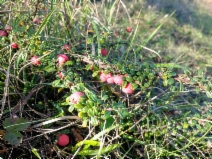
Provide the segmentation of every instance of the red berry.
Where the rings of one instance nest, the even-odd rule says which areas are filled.
[[[14,43],[12,43],[11,46],[13,49],[18,49],[18,44]]]
[[[33,65],[38,66],[42,63],[37,59],[40,57],[36,56],[33,56],[30,61],[31,61]]]
[[[0,30],[0,36],[2,36],[7,37],[8,35],[7,31],[5,30]]]
[[[60,66],[69,60],[68,56],[64,54],[60,54],[56,57],[58,58],[58,62]]]
[[[80,101],[81,97],[85,96],[86,95],[82,92],[77,92],[73,93],[70,97],[70,100],[72,104],[76,104]]]
[[[122,88],[122,91],[127,94],[131,94],[135,92],[134,91],[132,88],[132,84],[128,83],[125,87]]]
[[[101,49],[101,52],[102,56],[106,56],[108,53],[109,52],[105,49]]]
[[[126,31],[130,33],[132,32],[132,28],[130,27],[126,27]]]
[[[64,146],[68,145],[68,144],[70,141],[69,136],[65,134],[60,134],[58,137],[57,145],[58,144],[60,146]]]

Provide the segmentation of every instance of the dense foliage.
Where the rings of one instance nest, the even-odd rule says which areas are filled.
[[[2,15],[0,30],[0,73],[1,109],[0,116],[1,122],[0,129],[1,134],[0,155],[4,158],[27,158],[31,157],[44,158],[81,158],[85,157],[112,158],[210,158],[212,153],[211,126],[211,114],[212,82],[210,76],[206,76],[203,69],[195,70],[186,66],[169,61],[161,54],[148,47],[157,43],[157,34],[161,29],[166,29],[166,23],[171,23],[176,11],[172,12],[151,28],[147,34],[141,38],[140,31],[146,32],[146,28],[140,27],[143,11],[134,9],[135,13],[129,13],[128,8],[129,3],[117,0],[112,2],[68,1],[20,2],[6,1],[1,5]],[[138,2],[144,9],[147,4],[143,0]],[[149,23],[153,23],[150,18]]]

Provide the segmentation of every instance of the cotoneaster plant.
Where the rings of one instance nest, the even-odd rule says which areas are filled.
[[[57,143],[59,146],[63,146],[63,147],[68,145],[70,141],[69,136],[65,134],[60,134],[58,135],[58,139]]]

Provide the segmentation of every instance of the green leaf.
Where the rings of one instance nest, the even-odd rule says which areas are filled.
[[[139,86],[137,84],[133,83],[132,85],[132,89],[134,90]]]
[[[62,84],[60,84],[61,80],[56,80],[52,82],[52,87],[58,87]]]
[[[174,72],[169,72],[168,75],[170,77],[176,76],[176,73]]]
[[[97,118],[93,117],[91,117],[91,121],[90,119],[91,123],[91,125],[95,126],[98,125],[98,121]]]
[[[92,73],[92,77],[96,77],[99,73],[99,71],[96,71]]]
[[[58,113],[57,117],[62,116],[64,116],[64,112],[62,108],[57,104],[53,102],[50,103],[57,109],[59,114]]]
[[[51,11],[46,17],[41,24],[38,29],[36,33],[35,32],[35,37],[39,35],[47,24],[53,14],[60,5],[59,3],[62,3],[60,2],[56,5],[54,6],[57,6],[53,9]]]
[[[33,148],[31,149],[33,150],[31,150],[35,156],[39,159],[42,159],[37,151],[37,149]]]
[[[173,82],[175,82],[173,78],[169,78],[171,79],[168,79],[168,84],[171,85],[175,83]]]
[[[74,104],[74,108],[79,109],[81,109],[85,106],[79,103],[78,104]]]
[[[23,136],[22,135],[20,132],[10,131],[12,132],[6,132],[4,135],[4,139],[8,142],[13,145],[19,145]]]
[[[181,81],[180,84],[180,91],[184,91],[184,85]]]
[[[119,112],[121,116],[121,118],[125,119],[126,118],[130,115],[130,114],[127,109],[123,109],[119,111]]]
[[[77,153],[77,155],[86,156],[94,156],[98,154],[99,153],[99,149],[95,149],[93,150],[83,150]],[[115,144],[105,147],[102,148],[100,154],[102,154],[107,153],[112,151],[122,145],[120,144]]]
[[[126,79],[128,82],[132,82],[133,80],[133,78],[131,77],[127,77]]]
[[[87,115],[91,117],[94,116],[94,113],[92,109],[89,109],[87,113],[89,114]]]
[[[23,118],[16,119],[10,118],[6,118],[4,122],[3,123],[4,128],[8,131],[21,131],[25,130],[29,127],[31,123],[27,120]]]
[[[86,103],[87,106],[91,107],[95,104],[90,100],[87,100]]]
[[[126,86],[128,82],[127,81],[123,81],[122,86],[122,87],[126,87]]]
[[[198,76],[202,76],[203,74],[203,70],[202,69],[198,69]]]
[[[85,145],[96,146],[100,146],[100,142],[99,141],[89,140],[84,140],[79,142],[75,145],[75,149],[76,148],[81,146],[81,144]]]
[[[168,80],[164,79],[163,82],[164,86],[168,86]]]
[[[47,72],[50,73],[51,72],[55,72],[56,70],[53,66],[49,65],[50,66],[47,66],[43,69]]]
[[[106,100],[110,97],[104,92],[102,92],[101,97],[101,99],[105,101]]]
[[[115,126],[111,126],[110,128],[105,129],[97,134],[93,137],[92,136],[91,140],[96,140],[100,138],[101,138],[101,136],[107,133],[108,133],[112,130],[118,127],[120,125],[113,125]]]
[[[71,112],[74,110],[74,105],[73,104],[69,106],[68,111]]]
[[[111,127],[113,124],[115,120],[114,119],[111,115],[110,117],[106,119],[105,129],[106,127],[106,129]]]
[[[64,65],[64,66],[73,65],[73,61],[67,61]]]
[[[208,91],[206,91],[206,93],[207,97],[212,98],[212,92]]]

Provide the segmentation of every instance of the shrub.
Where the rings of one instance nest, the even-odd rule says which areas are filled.
[[[106,12],[96,12],[102,5],[89,2],[75,2],[61,1],[56,3],[52,1],[51,4],[30,2],[29,8],[37,7],[34,12],[15,12],[19,9],[15,7],[11,15],[5,15],[4,26],[9,21],[13,32],[5,37],[5,30],[1,30],[1,44],[0,89],[3,93],[0,118],[4,119],[3,126],[3,138],[8,150],[12,148],[16,150],[10,153],[10,157],[14,158],[18,156],[28,157],[31,152],[39,158],[43,155],[47,158],[70,157],[78,157],[95,156],[99,158],[107,157],[116,158],[162,158],[167,157],[176,158],[183,157],[187,158],[204,157],[209,157],[211,153],[211,124],[210,120],[211,110],[212,85],[210,78],[205,76],[202,70],[196,72],[181,65],[157,62],[149,58],[140,58],[144,48],[151,50],[150,48],[135,45],[135,38],[138,33],[139,22],[132,28],[126,32],[126,25],[117,22],[116,15],[120,6],[126,9],[125,4],[121,1],[105,2],[103,6]],[[147,44],[165,22],[162,22],[142,44]],[[18,49],[10,49],[10,39],[17,39]],[[12,7],[14,3],[5,3],[5,8]],[[64,143],[59,142],[62,137],[68,140]],[[8,158],[7,153],[3,153],[4,157]],[[155,53],[157,58],[161,58],[159,54]],[[118,29],[122,30],[117,34]],[[125,14],[129,16],[127,10]],[[60,135],[58,139],[57,131]],[[46,153],[42,154],[44,149]]]

